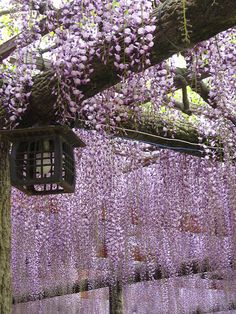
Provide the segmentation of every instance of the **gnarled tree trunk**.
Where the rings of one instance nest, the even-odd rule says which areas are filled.
[[[10,314],[12,311],[12,309],[11,275],[10,263],[11,257],[11,218],[10,195],[10,182],[9,159],[9,143],[7,140],[0,138],[0,314]]]

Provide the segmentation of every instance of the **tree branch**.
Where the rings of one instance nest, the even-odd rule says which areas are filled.
[[[134,140],[154,145],[159,149],[162,148],[175,150],[175,151],[199,157],[203,157],[207,155],[221,159],[223,158],[223,151],[218,139],[214,139],[218,146],[212,147],[208,146],[207,144],[210,138],[206,138],[195,129],[190,123],[173,121],[171,119],[167,122],[168,126],[168,130],[166,130],[166,126],[162,120],[157,116],[151,116],[144,113],[140,119],[134,122],[130,120],[117,127],[113,127],[113,135],[119,137],[126,139]],[[88,129],[92,128],[88,121],[82,120],[77,120],[75,127]],[[199,139],[201,136],[201,142]]]
[[[155,43],[151,58],[153,64],[159,63],[173,54],[182,50],[188,48],[201,41],[206,40],[215,35],[235,25],[236,23],[236,6],[234,0],[216,0],[207,0],[203,1],[197,0],[186,0],[186,6],[187,18],[191,26],[190,42],[188,43],[183,42],[181,28],[182,30],[182,2],[174,0],[167,0],[155,8],[151,17],[151,18],[155,17],[157,21],[157,27],[155,35]],[[0,46],[0,55],[2,60],[8,57],[16,48],[17,35]],[[46,35],[49,31],[45,26],[45,18],[41,22],[41,34]],[[58,14],[60,15],[60,10],[58,10]]]
[[[151,51],[151,64],[154,65],[159,63],[173,54],[186,48],[190,48],[198,42],[205,40],[230,27],[236,24],[236,7],[235,0],[218,0],[217,2],[209,0],[203,1],[191,0],[187,0],[186,4],[187,10],[187,17],[191,26],[190,43],[184,43],[182,39],[181,24],[182,5],[180,1],[171,0],[167,0],[152,12],[156,19],[155,45]],[[56,96],[52,94],[52,89],[57,85],[57,80],[54,76],[53,71],[49,70],[39,75],[34,78],[34,84],[31,90],[28,109],[22,118],[21,127],[31,126],[39,121],[52,122],[54,118],[54,105],[56,101]],[[94,71],[91,76],[91,80],[86,86],[82,86],[81,89],[84,95],[84,100],[89,98],[106,89],[118,83],[120,79],[114,65],[114,61],[111,57],[105,66],[100,59],[94,57],[92,64]],[[155,139],[150,136],[162,135],[161,131],[163,127],[160,123],[156,126],[148,120],[136,129],[131,121],[129,125],[120,126],[133,131],[127,131],[128,138],[135,138],[139,140],[147,140],[159,144],[169,145],[169,139]],[[181,132],[174,133],[175,139],[185,140],[192,143],[199,144],[197,131],[190,128],[184,129],[187,126],[181,126]],[[15,48],[14,40],[11,40],[0,47],[0,54],[3,58],[10,54]],[[203,84],[199,84],[197,89],[206,98],[207,92]],[[171,139],[171,147],[180,146],[180,143],[176,144]],[[166,136],[171,138],[174,134],[168,133]],[[44,29],[41,34],[46,34],[48,30]],[[148,138],[142,134],[149,134]],[[137,67],[134,71],[140,71]],[[186,148],[192,148],[191,145]],[[198,147],[202,151],[202,147]]]
[[[191,26],[191,32],[190,43],[183,43],[182,39],[181,24],[179,17],[182,13],[182,6],[181,1],[167,0],[152,12],[156,19],[157,28],[155,34],[155,43],[151,53],[151,64],[155,65],[166,59],[175,53],[187,48],[191,47],[198,42],[205,40],[230,27],[236,24],[236,7],[235,0],[218,0],[216,4],[214,1],[204,1],[188,0],[186,4],[187,6],[187,17]],[[30,99],[29,109],[22,121],[23,125],[28,116],[32,122],[39,120],[39,114],[42,121],[43,117],[49,118],[49,112],[53,120],[54,113],[53,106],[55,102],[55,97],[50,96],[50,91],[46,85],[46,90],[39,91],[35,94],[39,82],[44,79],[45,75],[47,76],[51,86],[56,84],[56,79],[53,79],[54,72],[48,72],[40,75],[35,78],[35,85],[32,90],[32,96]],[[94,71],[91,76],[91,81],[85,86],[81,86],[81,90],[84,95],[84,99],[89,98],[106,89],[116,84],[120,81],[117,71],[114,65],[114,61],[111,57],[105,66],[100,59],[94,57],[92,64]],[[7,44],[0,46],[0,55],[4,56],[12,49],[14,45],[8,49]],[[133,71],[140,71],[136,67]],[[44,104],[47,98],[47,105]]]
[[[6,15],[19,12],[19,9],[9,8],[11,9],[1,10],[0,13],[0,17]]]

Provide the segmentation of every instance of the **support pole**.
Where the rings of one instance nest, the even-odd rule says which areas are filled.
[[[124,313],[123,308],[123,292],[122,285],[120,282],[116,282],[116,284],[112,286],[109,286],[109,313],[112,314],[122,314]]]
[[[0,314],[8,314],[12,313],[12,300],[11,277],[11,269],[10,265],[11,257],[11,218],[10,195],[10,182],[9,159],[9,143],[7,140],[0,137]]]

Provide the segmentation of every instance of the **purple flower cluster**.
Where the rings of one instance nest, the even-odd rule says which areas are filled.
[[[193,262],[213,270],[229,271],[235,254],[235,245],[234,241],[235,231],[233,215],[236,201],[235,196],[236,181],[235,176],[235,166],[225,164],[165,151],[159,151],[159,157],[154,164],[148,167],[134,167],[146,156],[144,144],[130,143],[126,141],[110,139],[101,135],[82,132],[81,135],[87,144],[82,155],[78,151],[77,160],[77,184],[75,194],[68,196],[26,197],[16,190],[12,190],[12,222],[13,226],[12,255],[13,287],[15,296],[23,294],[40,294],[46,289],[53,289],[57,286],[71,284],[86,274],[93,289],[94,279],[104,280],[108,278],[111,283],[118,278],[126,283],[134,276],[137,268],[152,279],[159,264],[164,271],[175,278],[184,263]],[[189,275],[193,275],[190,268]]]

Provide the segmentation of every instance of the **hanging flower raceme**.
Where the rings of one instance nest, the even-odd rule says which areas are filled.
[[[87,145],[77,164],[77,185],[75,194],[70,196],[26,197],[14,190],[12,195],[13,199],[13,249],[12,264],[14,283],[14,294],[16,298],[22,295],[40,295],[45,290],[53,292],[56,286],[64,287],[82,279],[80,274],[85,274],[93,288],[94,280],[102,282],[108,280],[111,284],[116,278],[125,283],[130,281],[139,270],[148,279],[156,278],[158,271],[173,277],[188,273],[191,277],[197,269],[230,270],[234,251],[234,223],[232,217],[236,201],[234,191],[236,186],[234,165],[206,160],[160,150],[157,162],[149,166],[135,168],[135,163],[139,163],[147,145],[112,139],[98,134],[80,132]]]

